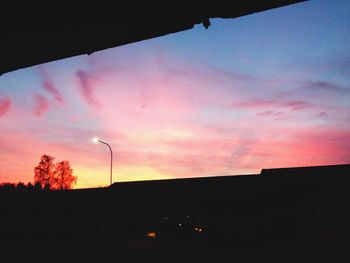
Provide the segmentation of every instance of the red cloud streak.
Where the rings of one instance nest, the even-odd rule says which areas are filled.
[[[35,107],[34,114],[39,117],[43,115],[45,112],[49,110],[49,104],[46,98],[43,96],[39,94],[35,94],[35,101],[36,103]]]
[[[1,99],[0,97],[0,117],[4,116],[9,110],[11,106],[11,102],[12,103],[10,99],[8,98],[3,98]]]

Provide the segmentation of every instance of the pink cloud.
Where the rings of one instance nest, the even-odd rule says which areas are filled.
[[[330,133],[326,131],[322,136],[316,131],[309,130],[320,140],[316,142],[309,138],[305,138],[305,132],[299,129],[304,126],[303,118],[294,118],[289,122],[276,122],[272,125],[267,125],[264,118],[246,118],[242,109],[258,110],[257,116],[279,119],[286,116],[289,111],[300,111],[306,109],[322,111],[320,107],[304,99],[293,96],[271,99],[275,93],[268,98],[256,98],[239,101],[232,105],[237,111],[228,111],[225,102],[230,102],[235,98],[245,98],[251,94],[241,90],[239,85],[245,82],[256,82],[256,79],[222,73],[219,78],[211,69],[197,68],[169,70],[158,65],[158,68],[148,68],[145,73],[128,69],[119,69],[119,74],[104,74],[100,71],[94,75],[93,81],[100,84],[99,94],[104,106],[102,110],[94,113],[105,129],[111,129],[125,134],[128,139],[124,138],[116,148],[118,153],[118,162],[120,166],[148,166],[165,174],[176,177],[215,175],[259,172],[261,168],[267,168],[276,165],[290,166],[296,163],[301,165],[343,161],[345,155],[333,142],[344,140],[339,134],[334,136],[334,141],[320,146],[320,142],[325,141]],[[168,135],[166,130],[177,131],[192,135],[187,138]],[[218,113],[207,112],[209,107],[213,107]],[[135,139],[139,135],[147,141],[141,142]],[[84,78],[90,79],[87,73],[80,73]],[[215,129],[206,126],[206,123],[212,123]],[[325,158],[329,152],[333,157]],[[306,126],[313,126],[310,122]],[[296,136],[299,140],[293,141]],[[150,140],[148,134],[152,135]]]
[[[262,168],[297,166],[310,165],[335,164],[350,162],[350,146],[346,141],[350,134],[350,130],[335,130],[330,127],[284,129],[273,127],[261,131],[258,136],[247,139],[242,138],[241,133],[248,132],[239,128],[230,134],[224,135],[218,130],[207,128],[197,129],[193,127],[198,136],[191,138],[171,139],[161,136],[149,145],[141,144],[124,134],[117,133],[105,134],[95,131],[103,136],[111,145],[115,154],[116,172],[120,168],[131,166],[140,167],[144,166],[149,167],[169,177],[187,177],[252,173],[259,173]],[[39,129],[21,133],[5,132],[0,140],[0,150],[6,151],[6,162],[15,163],[19,156],[25,159],[29,158],[31,162],[26,162],[23,169],[16,169],[16,179],[24,177],[32,179],[32,169],[43,153],[54,155],[57,159],[68,159],[71,163],[73,169],[77,166],[94,167],[108,167],[108,150],[100,145],[95,145],[86,140],[95,132],[91,130],[65,130],[61,132],[55,130],[53,133],[55,138],[62,137],[60,141],[55,140],[51,142],[43,140]],[[12,169],[10,165],[1,168],[4,174]],[[74,144],[70,143],[71,138],[76,138]],[[12,145],[8,145],[8,141],[14,141]]]
[[[316,127],[281,129],[275,128],[268,132],[266,131],[252,146],[252,150],[248,155],[256,161],[261,168],[313,165],[348,163],[350,162],[350,145],[347,139],[350,135],[350,129],[334,129],[333,127],[321,126],[314,126]]]
[[[49,104],[47,99],[42,95],[38,94],[34,94],[35,102],[35,107],[34,114],[39,117],[43,115],[43,114],[49,110]]]
[[[32,181],[33,172],[31,162],[32,155],[28,152],[36,147],[32,143],[28,143],[29,141],[24,139],[25,135],[20,132],[13,131],[7,132],[2,130],[0,140],[0,152],[2,164],[0,167],[0,182],[8,181],[16,183],[20,181]]]
[[[93,76],[85,72],[80,73],[80,85],[85,80],[87,86],[95,84],[89,88],[99,87],[98,94],[104,108],[94,112],[95,117],[106,130],[119,131],[125,135],[118,144],[111,145],[116,149],[119,166],[147,166],[173,177],[200,176],[259,172],[261,168],[266,168],[277,165],[286,166],[312,164],[322,164],[339,162],[346,159],[344,151],[334,143],[345,139],[339,134],[331,135],[330,130],[321,134],[317,129],[304,131],[301,127],[314,127],[311,115],[325,110],[306,96],[300,97],[293,93],[289,96],[277,96],[275,87],[285,84],[282,79],[275,82],[218,70],[202,65],[197,68],[192,65],[179,65],[177,60],[171,67],[161,65],[167,62],[166,56],[154,63],[149,63],[149,68],[118,68],[118,73],[97,71]],[[268,123],[263,116],[279,120],[283,118],[291,121]],[[263,89],[266,93],[266,98],[251,98]],[[236,98],[241,99],[232,105],[236,111],[228,110],[226,106]],[[179,131],[179,138],[165,131]],[[243,110],[250,109],[254,112],[253,118]],[[303,110],[310,110],[310,116],[304,116]],[[318,141],[306,136],[309,131]],[[333,140],[327,141],[329,135],[333,136]],[[250,85],[252,89],[242,89]],[[181,137],[181,133],[191,135]],[[95,96],[95,89],[90,92]],[[139,135],[144,141],[138,140]],[[308,118],[308,123],[303,122]]]
[[[12,103],[10,99],[6,97],[4,98],[0,98],[0,117],[4,116],[9,110],[11,106]]]
[[[100,105],[95,96],[94,91],[95,91],[93,83],[93,77],[88,73],[82,70],[78,70],[75,75],[79,79],[80,83],[79,88],[80,91],[83,96],[84,100],[90,105],[96,107],[100,107]]]
[[[156,156],[153,160],[162,160],[157,164],[153,165],[169,173],[181,171],[185,174],[199,175],[210,174],[222,174],[229,170],[233,175],[238,171],[255,172],[262,168],[311,165],[346,163],[350,163],[350,143],[345,143],[350,134],[350,130],[335,130],[331,128],[323,127],[284,130],[280,128],[272,127],[270,130],[262,131],[257,137],[246,140],[238,137],[234,138],[227,137],[223,138],[218,133],[216,137],[211,139],[207,138],[198,138],[198,140],[190,140],[174,141],[168,144],[171,154],[162,158]],[[237,129],[237,133],[242,133],[243,131]]]

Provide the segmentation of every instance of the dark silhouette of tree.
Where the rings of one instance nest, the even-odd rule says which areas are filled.
[[[14,189],[15,189],[16,185],[17,184],[11,183],[1,183],[0,186],[0,188],[5,189],[11,189],[9,190]]]
[[[26,189],[26,186],[23,182],[19,182],[18,184],[17,182],[16,189],[21,190],[22,190]]]
[[[41,187],[44,188],[48,186],[51,186],[53,182],[52,180],[53,176],[54,162],[53,164],[54,157],[47,155],[43,155],[40,160],[39,164],[35,167],[34,172],[34,184],[39,183],[40,183]]]
[[[35,191],[39,191],[42,190],[42,186],[39,182],[35,182],[37,183],[34,183],[33,188]]]
[[[34,185],[37,190],[39,184],[41,189],[50,190],[48,189],[58,190],[62,190],[71,189],[76,182],[77,178],[73,175],[73,171],[70,167],[69,161],[62,161],[54,164],[54,157],[47,155],[43,155],[40,160],[39,164],[35,167],[34,172]]]
[[[53,177],[54,181],[53,186],[52,184],[53,189],[57,189],[62,190],[71,189],[73,183],[76,183],[77,178],[73,175],[73,171],[70,167],[69,161],[62,161],[55,164],[54,179]]]

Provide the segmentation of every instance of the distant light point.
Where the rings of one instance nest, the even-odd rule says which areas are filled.
[[[156,232],[148,232],[146,235],[147,237],[152,238],[156,238],[157,235]]]

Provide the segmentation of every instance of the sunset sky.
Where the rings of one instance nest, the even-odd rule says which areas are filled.
[[[57,161],[69,160],[78,181],[75,188],[106,186],[109,182],[109,150],[104,144],[92,144],[92,137],[97,136],[111,145],[114,153],[113,181],[126,181],[258,173],[264,168],[336,164],[350,163],[350,1],[319,0],[296,4],[234,19],[212,19],[208,30],[200,24],[189,30],[94,53],[70,58],[15,71],[0,76],[0,182],[33,182],[34,168],[43,154],[53,155]]]

